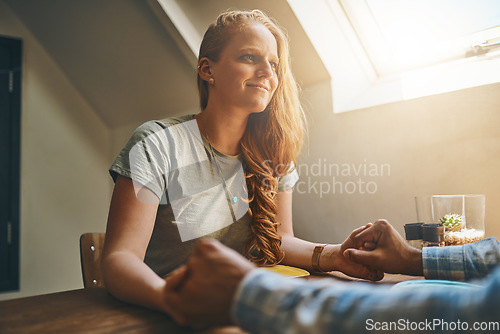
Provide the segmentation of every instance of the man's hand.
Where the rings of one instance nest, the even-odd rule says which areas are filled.
[[[422,260],[421,251],[410,246],[396,230],[385,220],[377,220],[371,227],[367,228],[353,236],[353,247],[344,251],[344,256],[352,261],[365,265],[371,268],[381,270],[388,273],[393,273],[413,275],[423,275]],[[376,248],[371,251],[365,248],[371,248],[374,244]],[[372,246],[365,247],[367,244]]]
[[[214,240],[203,240],[197,244],[186,266],[181,267],[166,278],[167,283],[165,293],[165,309],[178,323],[196,328],[227,325],[231,324],[230,309],[237,287],[246,274],[256,267],[235,251]]]
[[[343,255],[346,249],[353,248],[368,249],[372,249],[376,246],[369,242],[363,243],[365,244],[357,246],[354,237],[372,225],[368,224],[353,231],[347,239],[340,245],[332,245],[326,248],[320,259],[320,268],[329,268],[328,265],[333,266],[333,270],[338,270],[349,276],[376,281],[381,280],[384,276],[383,272],[379,270],[370,268],[369,266],[352,261]]]

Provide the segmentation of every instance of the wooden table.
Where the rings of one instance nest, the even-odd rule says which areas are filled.
[[[310,276],[306,277],[306,279],[311,280],[326,278],[332,278],[337,280],[353,282],[367,282],[373,284],[388,284],[393,285],[404,281],[415,280],[422,280],[426,279],[422,276],[414,276],[395,274],[385,274],[383,279],[379,281],[375,282],[371,282],[363,279],[359,279],[348,276],[340,272],[336,271],[335,272],[331,272],[323,274],[314,274]]]
[[[178,325],[167,315],[144,308],[124,303],[114,298],[104,288],[82,289],[10,300],[0,302],[0,334],[23,333],[49,334],[56,333],[64,334],[83,333],[101,334],[106,333],[143,333],[147,334],[152,333],[172,334],[183,333],[245,333],[236,327],[230,327],[220,328],[208,331],[195,331]]]
[[[58,333],[90,333],[94,334],[109,333],[183,333],[228,334],[244,333],[241,329],[234,327],[217,328],[207,331],[194,331],[178,325],[170,318],[164,314],[140,307],[124,303],[114,298],[104,289],[82,289],[4,301],[0,302],[0,333],[4,334],[19,333],[41,333],[45,334]],[[412,279],[422,279],[422,277],[414,277],[402,275],[387,275],[380,283],[386,283],[391,284]],[[308,279],[317,279],[329,277],[339,280],[357,280],[336,272],[330,274],[318,276],[312,276]]]

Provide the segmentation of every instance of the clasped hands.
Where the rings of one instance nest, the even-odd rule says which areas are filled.
[[[163,291],[164,311],[172,316],[177,323],[195,328],[201,328],[226,325],[233,323],[230,315],[231,306],[239,285],[246,275],[257,267],[235,251],[214,240],[205,240],[198,243],[186,265],[182,266],[173,272],[165,279],[167,283]],[[353,231],[333,255],[337,270],[349,275],[374,280],[379,280],[383,278],[383,273],[399,273],[413,275],[422,275],[422,262],[420,250],[410,247],[397,231],[385,220],[379,220],[374,223],[363,226]]]
[[[370,269],[393,274],[423,275],[421,251],[410,246],[400,234],[385,220],[381,219],[372,224],[371,223],[366,226],[353,231],[343,245],[349,241],[352,246],[344,250],[343,255],[347,258],[354,262],[365,266]]]

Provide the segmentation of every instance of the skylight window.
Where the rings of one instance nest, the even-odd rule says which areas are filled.
[[[496,45],[500,46],[500,1],[496,0],[358,0],[340,0],[341,4],[349,17],[352,25],[379,75],[385,75],[405,71],[449,61],[489,53]]]
[[[329,73],[333,111],[337,113],[468,88],[500,82],[500,0],[291,0],[287,0],[309,37]]]
[[[500,4],[498,0],[443,0],[439,1],[433,0],[406,1],[402,0],[366,0],[369,7],[379,27],[390,43],[405,43],[409,37],[415,37],[420,41],[438,42],[442,40],[460,37],[471,33],[478,32],[500,25]]]

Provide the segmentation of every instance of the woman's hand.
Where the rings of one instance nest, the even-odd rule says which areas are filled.
[[[329,270],[335,270],[340,271],[349,276],[376,281],[381,280],[385,275],[379,270],[373,269],[367,264],[361,264],[353,261],[347,257],[344,256],[344,252],[348,249],[358,247],[361,249],[372,249],[375,244],[368,242],[358,245],[356,243],[355,237],[360,233],[370,227],[372,226],[369,224],[353,231],[345,241],[340,245],[328,245],[324,250],[320,258],[320,266],[324,271]]]

